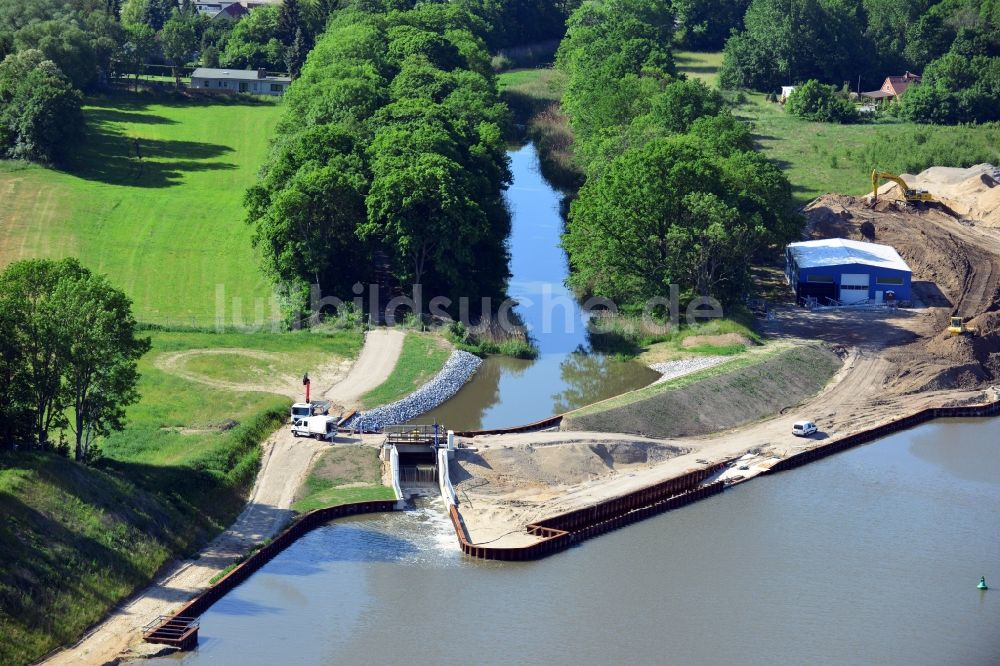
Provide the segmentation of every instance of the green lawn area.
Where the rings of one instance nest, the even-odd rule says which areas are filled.
[[[757,143],[764,154],[782,168],[792,184],[794,197],[801,205],[825,193],[861,195],[870,191],[870,174],[873,168],[898,173],[916,173],[930,166],[966,167],[983,162],[997,163],[1000,158],[1000,124],[973,126],[947,126],[923,125],[887,118],[871,123],[843,125],[805,121],[785,113],[781,104],[766,101],[762,93],[744,93],[745,101],[736,108],[735,115],[752,123]],[[722,53],[677,52],[675,56],[678,70],[717,86],[717,74],[722,61]]]
[[[106,456],[119,461],[166,465],[217,465],[219,456],[227,456],[233,437],[231,422],[244,423],[257,414],[275,410],[282,414],[281,422],[287,419],[288,398],[267,393],[234,391],[187,379],[157,367],[157,360],[167,354],[196,350],[221,349],[269,355],[262,358],[224,354],[199,357],[197,366],[190,360],[179,370],[222,381],[238,381],[251,370],[258,379],[270,368],[300,377],[302,368],[356,356],[362,344],[361,332],[351,330],[327,334],[304,332],[282,334],[151,332],[153,348],[139,363],[141,401],[128,409],[129,426],[122,432],[114,434],[101,446]],[[232,363],[233,358],[240,358],[240,364]],[[302,359],[302,365],[295,363],[295,359]]]
[[[565,77],[561,71],[551,67],[536,68],[512,70],[498,74],[497,79],[498,85],[501,91],[511,88],[515,88],[532,92],[534,97],[558,101],[562,95]]]
[[[271,383],[282,378],[298,383],[305,372],[315,373],[320,366],[329,365],[332,358],[354,358],[364,341],[359,331],[348,330],[330,334],[323,334],[304,331],[285,333],[221,334],[192,332],[157,336],[160,352],[183,352],[191,350],[202,350],[198,354],[183,357],[178,363],[178,369],[185,374],[192,374],[214,381],[248,385]]]
[[[335,445],[321,456],[314,466],[296,498],[293,508],[300,512],[346,503],[396,498],[391,488],[381,484],[381,464],[378,458],[378,449],[356,445]]]
[[[362,396],[362,403],[366,409],[390,403],[404,397],[418,388],[436,375],[441,369],[451,354],[451,349],[443,339],[437,336],[409,331],[406,336],[400,355],[393,373],[384,383]]]
[[[722,52],[702,52],[680,51],[674,54],[676,65],[678,72],[686,74],[691,78],[701,80],[707,85],[711,87],[717,86],[718,80],[718,71],[722,63]]]
[[[140,321],[177,325],[215,325],[217,298],[226,303],[225,324],[234,324],[233,298],[240,298],[242,323],[254,323],[257,298],[262,305],[272,292],[250,245],[251,230],[243,221],[242,197],[266,157],[270,135],[281,107],[270,99],[257,102],[191,98],[161,93],[142,93],[87,98],[86,105],[87,134],[62,171],[16,162],[0,162],[0,265],[22,258],[76,256],[89,268],[105,274],[134,300],[134,312]],[[276,318],[269,302],[262,310],[264,321]],[[142,160],[135,158],[136,139]]]

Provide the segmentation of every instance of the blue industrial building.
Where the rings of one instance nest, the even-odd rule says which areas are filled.
[[[876,303],[910,300],[912,272],[896,250],[890,246],[844,239],[828,239],[788,244],[786,251],[786,277],[799,302],[811,296],[821,304],[828,304],[832,301],[847,304],[867,302]]]

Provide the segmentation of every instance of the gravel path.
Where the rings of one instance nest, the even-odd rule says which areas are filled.
[[[414,392],[399,401],[363,412],[346,425],[362,432],[380,431],[384,426],[404,423],[438,406],[453,396],[471,377],[482,362],[480,358],[468,352],[458,350],[453,352],[439,373],[430,381]]]
[[[661,377],[654,384],[663,382],[717,365],[731,358],[724,356],[707,356],[650,364],[649,367],[655,371],[661,373]]]

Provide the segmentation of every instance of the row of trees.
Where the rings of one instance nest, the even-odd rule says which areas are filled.
[[[74,456],[79,461],[90,459],[94,440],[124,426],[125,407],[138,400],[136,362],[149,348],[149,339],[137,337],[129,299],[102,276],[91,273],[73,259],[57,260],[23,260],[10,265],[0,276],[0,446],[8,449],[20,444],[50,449],[52,433],[69,429],[75,439]]]
[[[948,54],[967,58],[996,56],[1000,51],[1000,2],[996,0],[917,0],[752,0],[739,24],[731,26],[740,32],[727,39],[720,81],[726,87],[744,87],[765,91],[811,79],[840,87],[844,82],[867,89],[876,88],[887,74],[928,69],[940,84],[941,91],[954,92],[946,70],[954,65],[931,67],[934,62]]]
[[[298,71],[311,45],[311,37],[321,31],[336,0],[287,0],[280,5],[261,6],[237,21],[221,19],[213,20],[197,11],[192,0],[21,0],[17,2],[0,3],[0,59],[9,54],[26,50],[39,50],[67,76],[74,88],[85,91],[102,85],[111,78],[131,74],[138,75],[145,64],[169,64],[177,68],[196,59],[204,66]]]
[[[257,185],[247,193],[248,221],[255,227],[254,241],[271,276],[293,286],[289,306],[292,316],[309,310],[310,284],[345,300],[353,299],[352,285],[375,279],[375,253],[385,254],[392,280],[402,285],[421,284],[426,296],[502,296],[509,273],[505,242],[511,223],[501,195],[510,181],[502,129],[507,122],[507,110],[500,102],[487,51],[477,31],[482,25],[457,4],[422,4],[411,10],[347,9],[336,12],[285,98],[286,112],[277,130],[275,144]]]
[[[510,47],[561,39],[564,34],[566,21],[569,15],[581,4],[581,0],[458,0],[458,4],[483,22],[485,28],[484,37],[487,47],[491,52]]]
[[[566,71],[569,80],[563,103],[574,131],[576,151],[583,164],[586,180],[571,208],[563,241],[573,270],[569,282],[578,292],[610,298],[623,309],[639,308],[650,299],[668,297],[672,283],[680,286],[683,297],[710,296],[729,303],[747,293],[750,260],[797,235],[801,221],[791,211],[790,184],[780,171],[754,150],[747,126],[732,117],[719,93],[675,74],[670,44],[674,21],[672,6],[659,0],[607,0],[583,5],[572,16],[558,55],[558,65]]]

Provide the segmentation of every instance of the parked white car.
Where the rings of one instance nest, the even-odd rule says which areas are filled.
[[[817,427],[815,423],[811,421],[796,421],[792,427],[792,435],[804,437],[817,432]]]

